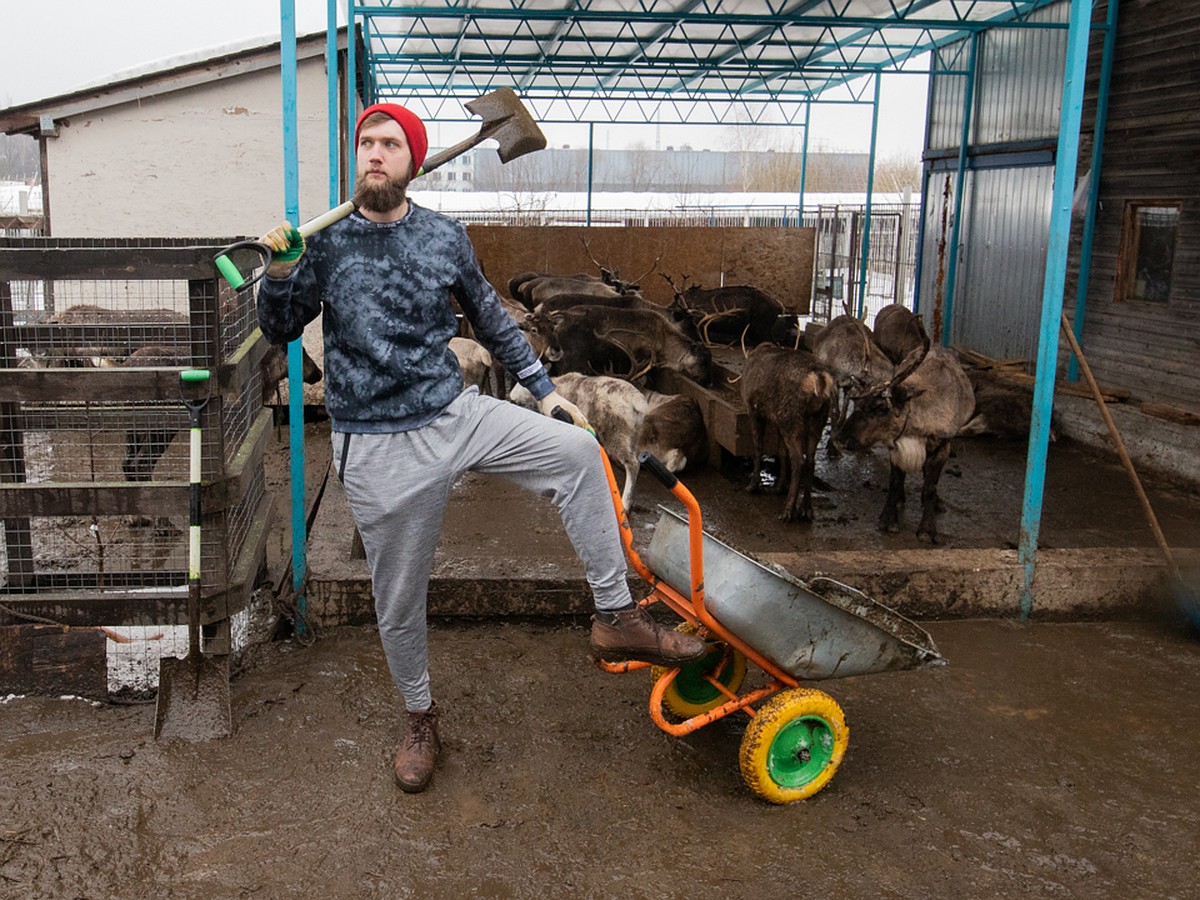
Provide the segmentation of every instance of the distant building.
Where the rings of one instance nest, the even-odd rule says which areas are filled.
[[[645,149],[593,150],[591,186],[592,192],[667,192],[679,194],[738,192],[784,192],[798,189],[803,158],[799,152],[696,150],[686,147],[657,150]],[[495,153],[475,153],[474,190],[552,190],[570,192],[588,191],[588,149],[565,147],[545,149],[502,165]],[[864,153],[810,153],[807,159],[806,191],[865,191],[870,156]]]

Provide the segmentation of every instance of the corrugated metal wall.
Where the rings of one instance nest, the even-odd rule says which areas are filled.
[[[1085,317],[1081,344],[1100,383],[1130,393],[1130,403],[1171,422],[1183,423],[1200,410],[1200,159],[1200,77],[1196,49],[1200,44],[1200,5],[1177,0],[1122,0],[1119,12]],[[994,29],[978,37],[975,94],[963,199],[958,269],[951,306],[950,341],[999,359],[1035,359],[1038,341],[1057,133],[1067,33],[1064,29]],[[929,323],[945,297],[956,171],[970,46],[965,42],[943,51],[934,64],[946,72],[931,79],[919,305]],[[1118,285],[1131,251],[1122,247],[1123,224],[1133,204],[1178,209],[1169,292],[1165,301],[1129,299]],[[1078,172],[1081,180],[1090,170],[1104,39],[1102,28],[1091,32]],[[1064,303],[1068,318],[1075,315],[1082,228],[1082,216],[1074,221]],[[1195,427],[1162,438],[1162,454],[1195,455]],[[1065,1],[1038,12],[1041,21],[1066,23],[1070,9]],[[1091,16],[1094,24],[1105,23],[1108,3],[1099,0]],[[1067,351],[1060,343],[1060,376],[1066,372]],[[1142,463],[1154,466],[1153,454]]]
[[[951,341],[996,358],[1034,358],[1037,346],[1053,177],[1052,156],[1044,149],[1057,135],[1066,44],[1066,30],[1026,28],[986,32],[979,37],[968,166],[964,185],[958,266],[952,303]],[[953,221],[955,162],[961,138],[966,75],[949,74],[933,76],[926,164],[931,167],[926,192],[920,306],[928,321],[944,296]],[[966,71],[970,50],[965,42],[942,56],[941,66]],[[1067,22],[1068,6],[1065,2],[1039,11],[1033,21]]]

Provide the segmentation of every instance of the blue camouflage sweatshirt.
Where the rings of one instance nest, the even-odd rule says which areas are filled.
[[[397,223],[373,223],[356,212],[308,238],[305,254],[286,279],[264,278],[259,285],[256,313],[267,340],[282,344],[300,337],[306,324],[322,314],[325,368],[325,401],[335,431],[380,433],[408,430],[423,426],[437,417],[463,389],[462,373],[448,342],[459,332],[451,295],[472,324],[477,339],[538,399],[553,391],[553,384],[529,344],[482,273],[464,227],[457,221],[410,203],[408,213]]]

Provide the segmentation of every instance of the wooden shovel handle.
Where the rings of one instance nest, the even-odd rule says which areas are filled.
[[[1062,329],[1086,379],[1120,458],[1131,480],[1155,538],[1166,559],[1168,566],[1175,577],[1179,578],[1179,570],[1154,512],[1115,423],[1110,414],[1101,392],[1065,314],[1060,314]]]

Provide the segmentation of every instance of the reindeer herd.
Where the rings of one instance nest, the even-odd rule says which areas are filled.
[[[616,270],[597,264],[600,275],[524,273],[509,280],[509,298],[502,298],[561,392],[585,413],[614,462],[624,470],[623,503],[631,508],[643,451],[653,453],[672,473],[705,462],[709,445],[703,414],[695,399],[651,391],[657,371],[672,370],[702,386],[712,386],[714,347],[739,346],[743,356],[742,373],[728,385],[739,395],[750,422],[753,456],[747,491],[763,490],[761,466],[769,428],[777,437],[779,472],[774,487],[786,496],[779,518],[785,522],[811,522],[815,459],[823,434],[829,455],[881,445],[889,452],[890,482],[878,525],[887,532],[899,531],[907,474],[923,472],[918,538],[937,543],[938,483],[956,435],[986,433],[990,426],[975,411],[975,393],[954,352],[932,345],[919,317],[899,304],[886,307],[876,316],[874,331],[852,315],[837,316],[810,339],[778,300],[748,284],[706,288],[666,276],[674,298],[665,305],[644,298],[638,280],[623,281]],[[462,369],[464,384],[532,406],[532,396],[511,381],[467,330],[450,345]],[[124,470],[127,480],[147,481],[174,434],[151,429],[127,434]],[[149,346],[87,362],[94,365],[183,365],[169,348]],[[275,347],[264,362],[264,390],[272,390],[286,374],[282,353]],[[79,306],[58,314],[61,322],[88,322],[114,312]],[[305,359],[305,381],[321,377],[314,363]],[[165,321],[182,325],[187,319],[164,310]],[[82,364],[75,360],[47,364]]]
[[[922,471],[920,540],[937,543],[938,483],[956,435],[971,432],[975,403],[973,388],[953,351],[932,345],[919,316],[896,303],[877,314],[874,331],[852,315],[839,316],[809,340],[778,300],[749,284],[704,288],[662,275],[671,285],[674,300],[665,305],[645,299],[637,281],[623,281],[616,270],[597,264],[601,275],[524,273],[510,280],[507,306],[548,369],[560,392],[583,410],[612,459],[625,471],[622,502],[631,507],[642,452],[651,451],[674,473],[703,460],[708,450],[700,405],[688,397],[659,394],[647,388],[657,370],[671,369],[705,387],[713,384],[712,350],[718,346],[739,346],[743,355],[742,374],[731,381],[747,412],[754,451],[747,491],[763,491],[761,467],[769,427],[777,436],[779,472],[774,488],[785,495],[780,521],[811,522],[816,453],[824,434],[829,455],[883,445],[889,452],[890,478],[878,526],[886,532],[899,532],[907,474]],[[483,349],[468,338],[458,338],[453,346],[467,383],[486,389],[490,380],[514,402],[533,406],[527,390],[506,383]]]

